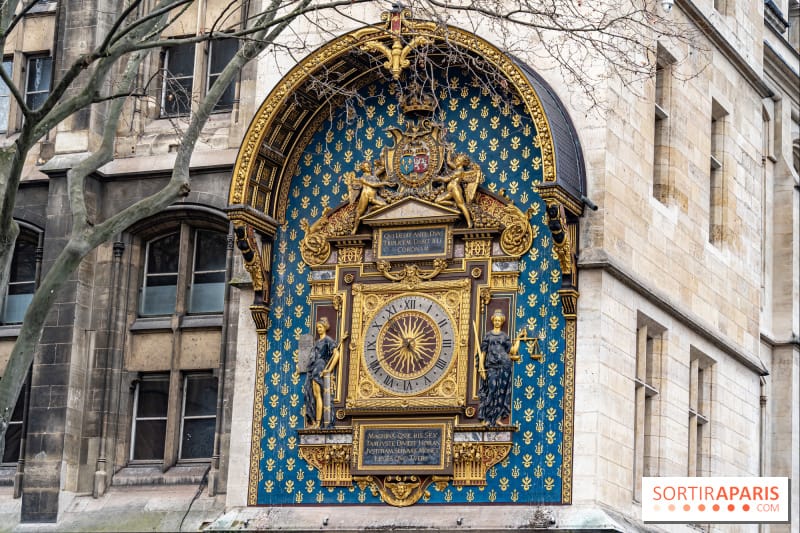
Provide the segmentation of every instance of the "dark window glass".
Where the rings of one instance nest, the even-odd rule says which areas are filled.
[[[136,436],[135,445],[132,458],[135,460],[163,460],[164,452],[166,429],[166,420],[143,420],[136,423]]]
[[[185,401],[184,414],[187,417],[200,416],[215,416],[216,410],[216,402],[218,382],[217,378],[212,375],[189,375],[187,378],[187,386],[185,392]]]
[[[167,374],[143,376],[137,386],[135,404],[135,414],[133,424],[133,442],[131,456],[133,460],[162,460],[164,456],[169,388],[169,379]]]
[[[215,419],[194,419],[190,420],[185,420],[181,446],[181,459],[195,459],[210,458],[213,453],[214,432],[216,423]]]
[[[209,47],[209,55],[208,78],[207,87],[210,89],[222,71],[232,59],[238,50],[239,42],[237,38],[230,38],[217,41],[211,41]],[[232,81],[228,86],[216,105],[213,111],[218,112],[223,112],[230,111],[233,107],[235,95],[235,81]]]
[[[176,233],[148,242],[146,254],[146,269],[142,293],[140,315],[147,316],[167,315],[174,312],[175,308],[178,277],[178,263],[180,239],[180,235]]]
[[[196,233],[195,244],[194,263],[189,309],[189,313],[220,313],[223,308],[225,280],[225,267],[227,243],[227,237],[224,233],[211,231],[199,230]]]
[[[26,92],[26,104],[29,108],[34,110],[39,108],[46,100],[51,88],[52,74],[52,57],[30,57],[28,61]]]
[[[23,420],[25,398],[28,390],[27,386],[23,386],[8,425],[5,436],[5,447],[2,459],[2,463],[13,463],[19,460],[20,454]]]
[[[164,56],[163,79],[162,112],[163,116],[173,116],[190,114],[193,85],[195,44],[187,43],[167,48]]]
[[[6,132],[8,128],[9,113],[10,105],[10,91],[8,87],[2,79],[0,79],[0,132]],[[12,61],[10,60],[3,60],[2,65],[3,70],[11,77],[12,72]]]
[[[9,283],[6,289],[6,296],[3,313],[3,323],[10,324],[22,322],[26,310],[32,298],[35,289],[36,255],[36,242],[20,235],[15,244],[14,254],[12,259]]]
[[[186,376],[184,387],[184,398],[180,458],[187,459],[210,458],[213,452],[214,433],[216,424],[216,408],[218,381],[211,373],[206,374],[192,374]]]
[[[137,417],[142,418],[166,417],[167,411],[169,388],[169,384],[168,380],[166,376],[155,378],[142,380],[139,384],[139,395],[137,409]]]

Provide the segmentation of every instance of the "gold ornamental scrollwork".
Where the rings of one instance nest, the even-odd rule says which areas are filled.
[[[327,444],[323,445],[299,445],[299,456],[317,469],[322,486],[327,487],[343,486],[347,487],[352,485],[353,479],[349,469],[352,456],[352,446],[348,444]]]
[[[347,205],[332,212],[329,208],[325,208],[320,218],[311,224],[305,218],[300,221],[301,228],[304,232],[304,236],[300,243],[300,249],[302,260],[311,266],[318,266],[324,264],[331,255],[330,237],[347,235],[350,231],[352,217],[355,206]]]
[[[382,18],[386,23],[386,33],[379,35],[361,45],[361,49],[367,51],[377,51],[384,55],[386,61],[383,66],[391,72],[393,79],[399,80],[402,71],[410,66],[409,54],[415,49],[420,46],[433,43],[431,39],[421,35],[414,36],[407,44],[403,45],[404,38],[400,36],[403,30],[414,29],[418,31],[424,27],[417,23],[412,28],[408,28],[412,11],[408,9],[402,9],[382,13]],[[391,48],[379,41],[388,37],[392,39]],[[427,23],[427,29],[435,29],[435,24]]]
[[[534,231],[529,222],[529,213],[524,213],[511,202],[493,197],[486,194],[480,194],[478,200],[478,205],[486,218],[486,227],[499,226],[503,228],[500,238],[501,249],[510,256],[520,257],[529,250],[533,243]]]
[[[457,486],[485,486],[487,473],[490,468],[504,459],[511,450],[511,443],[490,443],[468,442],[459,442],[454,444],[453,453],[454,475],[453,484]]]
[[[533,243],[533,232],[527,216],[512,204],[505,206],[501,215],[500,219],[505,228],[501,235],[500,241],[501,249],[506,253],[513,256],[520,256],[527,252]]]
[[[432,279],[438,275],[447,268],[447,261],[444,259],[435,259],[433,263],[434,268],[430,271],[424,272],[415,264],[408,264],[404,265],[403,269],[397,272],[391,272],[392,266],[390,262],[383,260],[378,262],[376,266],[377,270],[387,279],[391,281],[401,282],[407,288],[412,289],[418,287],[421,282]]]
[[[301,227],[305,233],[305,235],[300,243],[301,256],[306,263],[312,266],[316,266],[324,264],[330,256],[331,250],[325,231],[328,221],[326,216],[327,210],[321,218],[310,225],[306,219],[301,220]]]
[[[430,493],[425,489],[434,481],[432,477],[428,476],[402,475],[387,475],[385,476],[355,476],[355,480],[362,489],[369,487],[374,497],[380,495],[384,502],[395,507],[406,507],[415,504],[421,497],[429,497]]]

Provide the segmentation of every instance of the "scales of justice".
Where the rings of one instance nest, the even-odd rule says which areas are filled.
[[[348,189],[347,201],[313,221],[302,220],[301,258],[311,267],[311,332],[302,336],[298,348],[298,371],[305,376],[303,388],[305,427],[299,431],[300,456],[318,470],[322,486],[367,486],[390,505],[409,506],[421,499],[429,485],[485,486],[488,470],[509,455],[516,430],[512,414],[513,367],[523,345],[533,359],[540,359],[539,338],[514,325],[520,260],[534,242],[528,213],[521,212],[509,199],[481,187],[484,177],[481,166],[446,142],[444,130],[434,119],[435,101],[418,84],[406,84],[399,101],[405,129],[389,128],[393,142],[374,160],[361,161],[341,176]]]

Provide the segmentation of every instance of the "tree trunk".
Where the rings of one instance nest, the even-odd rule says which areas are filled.
[[[61,288],[91,249],[85,242],[78,242],[71,240],[60,253],[35,293],[27,309],[22,326],[0,383],[0,458],[4,451],[6,429],[29,368],[33,360],[36,348],[40,339],[47,315],[57,294],[57,290]]]
[[[15,203],[16,189],[19,179],[12,174],[17,166],[16,161],[17,157],[15,144],[0,150],[0,322],[2,322],[2,313],[5,307],[5,300],[10,274],[10,268],[16,240],[19,233],[19,226],[13,218],[13,208]]]

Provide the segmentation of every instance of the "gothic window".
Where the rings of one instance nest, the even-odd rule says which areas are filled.
[[[194,69],[195,43],[185,43],[167,47],[164,52],[162,70],[162,105],[161,110],[162,116],[169,117],[173,116],[188,115],[191,110],[192,93],[194,82]]]
[[[131,460],[162,460],[164,456],[164,448],[166,437],[167,414],[169,390],[169,375],[165,373],[143,375],[137,384],[134,400],[134,412],[131,445]]]
[[[204,313],[218,313],[222,311],[225,281],[225,253],[227,241],[227,236],[219,232],[203,230],[198,230],[195,235],[191,286],[188,312],[193,314]]]
[[[234,38],[229,38],[216,41],[210,41],[209,47],[206,90],[210,89],[222,71],[232,59],[238,50],[239,40]],[[213,112],[222,112],[231,111],[233,107],[235,96],[235,83],[231,82],[228,86],[216,105]]]
[[[710,135],[710,170],[709,193],[709,241],[715,244],[720,242],[724,239],[725,191],[724,158],[727,133],[726,126],[730,122],[728,113],[716,100],[712,100],[712,105]]]
[[[2,324],[16,324],[21,323],[28,306],[33,297],[36,284],[36,254],[37,242],[33,236],[23,232],[18,236],[12,260],[9,283],[5,290],[5,295],[2,312]]]
[[[193,94],[195,91],[199,96],[207,92],[236,53],[240,42],[235,38],[208,41],[207,61],[196,68],[205,68],[205,72],[195,72],[195,58],[197,53],[202,53],[202,48],[206,43],[197,44],[193,43],[177,44],[164,49],[162,61],[162,96],[161,113],[162,117],[184,116],[190,114]],[[231,82],[214,108],[213,112],[227,112],[233,108],[235,96],[235,83]]]
[[[179,232],[152,240],[148,243],[146,251],[146,268],[142,290],[141,311],[141,316],[168,315],[175,311],[176,295],[178,280],[178,260],[180,237]]]
[[[5,436],[5,447],[1,463],[5,464],[16,463],[20,458],[25,405],[27,399],[29,387],[27,386],[28,380],[21,390],[16,404],[8,425]]]
[[[670,126],[669,117],[671,109],[671,95],[674,58],[659,45],[658,50],[655,84],[654,129],[653,196],[661,202],[666,203],[670,195],[676,191],[670,191],[669,174],[669,162]]]
[[[137,383],[134,397],[132,433],[130,455],[132,461],[159,462],[174,455],[177,447],[177,460],[207,460],[212,456],[216,423],[216,411],[218,380],[210,370],[182,374],[177,391],[172,393],[171,374],[167,372],[143,374]],[[170,438],[177,430],[178,438]]]
[[[46,100],[50,92],[52,79],[52,57],[48,56],[30,56],[27,62],[27,78],[25,98],[26,105],[33,110],[38,109]]]
[[[225,263],[227,236],[222,232],[203,229],[191,229],[184,225],[185,229],[150,240],[146,245],[144,270],[139,312],[140,316],[163,316],[185,311],[190,314],[222,313],[225,281]],[[181,250],[191,250],[191,257],[181,258]],[[185,299],[178,291],[178,287],[188,287]]]
[[[216,424],[216,404],[218,384],[218,379],[209,373],[192,373],[184,376],[183,399],[181,422],[181,436],[179,458],[184,460],[210,458],[213,452],[214,433]]]

